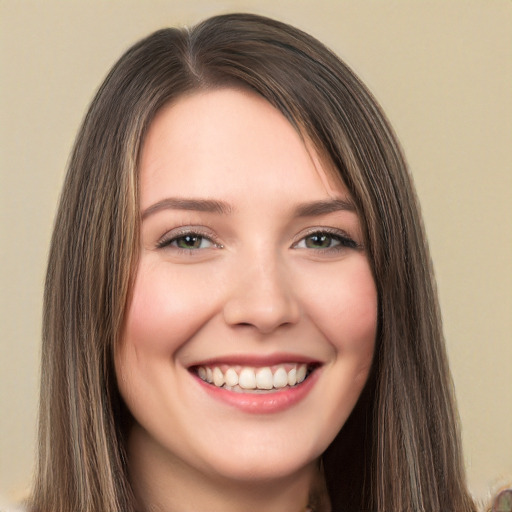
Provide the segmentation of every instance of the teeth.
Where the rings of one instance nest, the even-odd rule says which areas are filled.
[[[307,370],[306,365],[301,365],[297,370],[296,379],[297,383],[300,383],[304,381],[306,376]]]
[[[215,386],[219,387],[223,385],[224,383],[224,375],[221,370],[217,367],[215,367],[213,371],[213,382]]]
[[[256,388],[261,389],[269,390],[273,388],[273,376],[270,368],[266,367],[259,370],[256,374]]]
[[[239,386],[244,389],[256,389],[256,378],[254,370],[250,368],[245,368],[240,372],[239,379]]]
[[[232,387],[238,385],[239,381],[239,377],[235,370],[231,368],[230,368],[226,371],[225,376],[225,380],[226,386]]]
[[[288,375],[285,369],[281,367],[275,373],[273,379],[273,386],[277,389],[287,386],[288,382]]]
[[[294,368],[289,371],[287,376],[288,380],[288,385],[293,386],[297,383],[297,373],[296,368]]]
[[[289,364],[272,367],[253,368],[249,367],[222,367],[217,366],[213,367],[197,367],[197,374],[202,380],[219,387],[234,391],[253,390],[265,390],[280,389],[290,386],[294,386],[304,381],[307,375],[308,368],[306,364],[287,363]]]

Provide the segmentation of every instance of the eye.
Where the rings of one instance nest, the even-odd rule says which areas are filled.
[[[189,251],[193,251],[207,249],[214,247],[222,247],[216,243],[209,237],[200,233],[190,231],[186,233],[182,231],[178,233],[172,232],[164,236],[157,244],[157,249],[168,248]]]
[[[325,249],[330,248],[334,245],[338,245],[340,241],[330,234],[322,233],[315,233],[304,238],[304,244],[306,248],[319,249]]]
[[[355,249],[359,248],[359,244],[343,232],[315,231],[302,238],[293,248],[305,249],[322,250],[326,251],[331,250],[340,250],[346,248],[350,248]]]
[[[188,234],[176,238],[171,241],[169,245],[174,245],[181,249],[202,249],[207,248],[212,246],[213,244],[210,240],[205,237],[201,235],[195,234]]]

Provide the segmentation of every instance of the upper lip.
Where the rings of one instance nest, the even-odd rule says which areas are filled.
[[[322,364],[320,360],[308,356],[290,353],[277,353],[272,355],[250,354],[237,354],[218,356],[197,361],[188,366],[190,367],[224,365],[259,367],[273,366],[286,363],[318,364]]]

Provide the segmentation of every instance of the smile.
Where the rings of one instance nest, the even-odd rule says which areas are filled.
[[[323,372],[324,362],[312,359],[306,356],[282,353],[270,355],[227,355],[197,362],[188,367],[189,373],[194,377],[202,396],[206,396],[229,407],[233,407],[245,413],[258,414],[281,413],[304,401],[315,386]]]
[[[265,393],[292,388],[302,383],[316,367],[316,365],[301,363],[285,363],[272,366],[256,367],[233,365],[197,366],[193,370],[201,380],[218,388],[241,393]]]

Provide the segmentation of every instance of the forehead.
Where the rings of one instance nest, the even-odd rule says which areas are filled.
[[[140,162],[141,198],[141,207],[145,208],[152,202],[160,200],[167,194],[205,197],[221,195],[228,200],[239,198],[249,190],[254,191],[274,189],[281,194],[302,196],[301,200],[311,199],[314,195],[334,197],[348,194],[333,166],[327,157],[317,152],[312,143],[301,135],[281,113],[263,98],[253,92],[241,89],[225,88],[208,91],[199,91],[182,97],[160,110],[151,125],[144,143]]]

